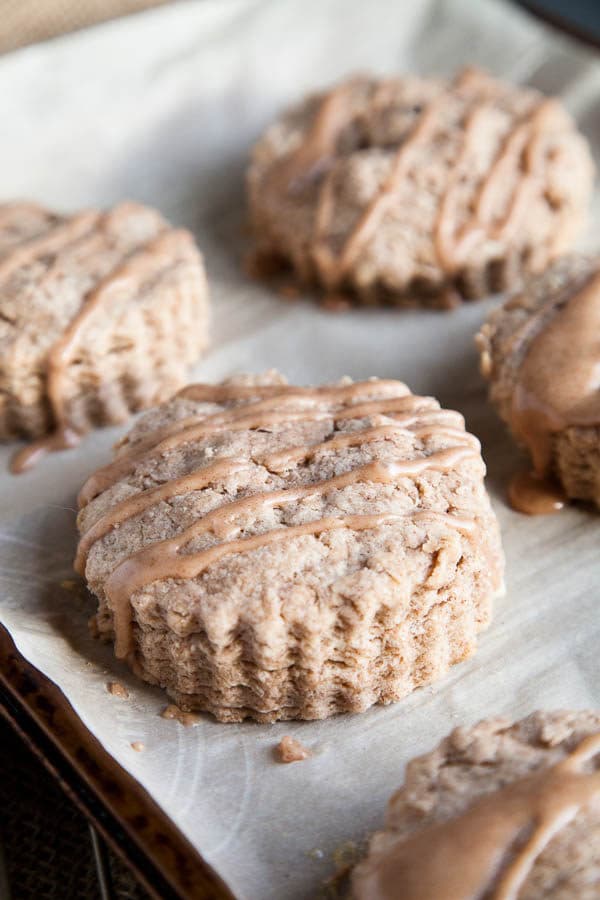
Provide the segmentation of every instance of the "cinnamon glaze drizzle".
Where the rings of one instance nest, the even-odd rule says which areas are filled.
[[[84,485],[79,495],[79,505],[83,506],[133,470],[136,464],[150,455],[161,454],[216,432],[255,429],[281,424],[332,418],[332,412],[326,401],[349,399],[372,391],[374,382],[366,382],[332,388],[301,388],[278,386],[278,393],[268,390],[267,397],[261,397],[254,402],[202,417],[201,422],[196,415],[179,421],[170,427],[152,436],[116,457],[114,461],[92,475]],[[352,417],[409,410],[414,414],[417,410],[414,398],[402,384],[406,393],[401,396],[371,402],[360,407],[353,406],[350,416],[343,410],[335,414],[334,421]],[[224,385],[218,390],[216,403],[250,395],[236,395],[234,387],[228,397],[223,391]],[[185,399],[194,399],[193,386],[184,389],[177,395]],[[382,387],[395,386],[397,382],[381,381],[376,384]],[[286,412],[285,405],[292,407]],[[259,392],[254,388],[254,397]],[[306,401],[298,405],[297,400]]]
[[[587,427],[600,425],[600,281],[600,271],[590,277],[577,291],[569,293],[539,332],[532,338],[518,371],[510,413],[510,425],[516,435],[529,450],[533,464],[533,474],[517,473],[508,491],[511,503],[517,510],[533,514],[556,512],[567,499],[553,479],[553,441],[556,434],[570,427]],[[539,321],[548,315],[547,305],[525,323],[524,332],[517,335],[517,339],[527,339],[527,332],[538,327]],[[549,307],[555,306],[555,299],[550,299]]]
[[[153,273],[157,265],[165,265],[172,261],[173,255],[182,244],[191,243],[191,235],[183,230],[165,229],[152,239],[137,248],[82,298],[80,308],[63,333],[49,350],[46,361],[46,391],[52,419],[52,430],[14,455],[11,464],[12,474],[19,474],[31,467],[49,452],[76,446],[83,436],[70,421],[65,392],[65,383],[69,367],[83,331],[95,311],[119,291],[141,285],[144,279]],[[92,211],[85,211],[57,224],[41,235],[19,245],[0,263],[0,282],[7,279],[20,267],[30,264],[44,255],[56,255],[58,260],[49,267],[48,278],[60,262],[60,253],[76,247],[83,239],[91,247],[100,242],[103,232],[121,216],[126,215],[132,206],[127,202],[104,214]]]
[[[130,518],[141,514],[158,502],[165,501],[192,491],[200,490],[220,478],[248,468],[248,462],[227,459],[204,467],[186,476],[182,476],[157,487],[140,492],[116,505],[91,528],[80,540],[74,569],[80,574],[84,574],[88,549],[115,527]],[[313,484],[299,488],[289,488],[281,492],[269,492],[265,495],[255,494],[246,501],[237,501],[228,505],[235,513],[241,509],[252,511],[259,508],[255,501],[259,498],[273,501],[291,502],[319,492],[324,488],[333,490],[364,480],[374,482],[389,482],[401,477],[417,475],[426,470],[436,470],[444,471],[466,458],[476,458],[480,452],[472,447],[461,446],[437,452],[426,457],[396,463],[392,465],[373,463],[346,475],[330,479],[322,484]],[[334,439],[311,448],[316,453],[319,449],[340,446]],[[270,470],[270,461],[268,457],[261,464]]]
[[[127,658],[133,648],[131,596],[154,581],[194,578],[226,556],[248,552],[272,543],[343,528],[357,530],[370,529],[406,518],[428,521],[437,520],[469,534],[475,521],[456,514],[414,509],[406,513],[380,513],[369,515],[330,515],[300,525],[282,526],[248,537],[238,537],[245,518],[254,523],[267,512],[312,497],[322,497],[358,483],[393,484],[428,471],[446,472],[466,460],[480,458],[479,441],[459,427],[456,413],[439,409],[433,401],[411,395],[403,384],[391,381],[370,381],[322,388],[297,388],[284,385],[243,387],[235,385],[193,386],[180,393],[183,398],[218,403],[248,400],[190,423],[190,417],[148,437],[88,481],[81,494],[81,507],[144,461],[216,432],[260,428],[270,424],[290,424],[299,420],[336,422],[381,415],[392,417],[394,422],[380,425],[369,424],[355,431],[334,433],[329,439],[310,446],[292,446],[257,459],[221,458],[166,483],[139,492],[117,503],[81,536],[75,566],[83,574],[90,548],[120,524],[164,501],[217,484],[229,476],[259,466],[274,474],[285,472],[323,452],[364,445],[377,440],[392,440],[402,434],[417,438],[450,437],[457,445],[417,458],[370,462],[321,482],[295,484],[276,490],[263,491],[226,502],[214,509],[175,536],[143,547],[120,563],[104,583],[105,598],[113,614],[116,655]],[[187,545],[203,535],[218,542],[197,551],[186,551]],[[368,399],[373,395],[392,388],[397,395]]]
[[[279,162],[266,180],[265,190],[289,191],[304,183],[315,173],[321,173],[310,255],[321,280],[330,291],[339,288],[364,247],[373,236],[381,219],[394,203],[396,193],[424,145],[433,138],[447,100],[460,92],[475,105],[467,111],[463,127],[462,147],[457,154],[454,170],[439,200],[433,235],[438,265],[451,276],[463,265],[473,246],[482,239],[509,240],[526,214],[527,201],[539,188],[544,159],[539,140],[548,118],[561,109],[553,98],[544,98],[533,105],[506,137],[470,203],[469,220],[457,231],[454,222],[461,177],[469,161],[479,122],[488,110],[488,100],[467,93],[475,76],[473,69],[465,69],[444,91],[424,107],[407,136],[402,140],[392,161],[388,176],[345,236],[341,249],[334,251],[329,237],[335,209],[335,187],[333,166],[341,133],[351,124],[355,111],[356,79],[343,83],[325,95],[301,144]],[[513,176],[516,184],[505,210],[497,208],[502,185]]]
[[[6,281],[18,268],[30,264],[42,256],[55,254],[61,251],[65,245],[78,239],[92,230],[98,223],[100,216],[96,211],[84,211],[73,216],[66,221],[61,221],[40,235],[23,242],[11,250],[0,263],[0,280]]]
[[[531,472],[523,471],[515,474],[509,483],[508,498],[513,509],[528,515],[547,515],[559,512],[564,506],[567,499],[563,490],[549,478],[542,478]]]
[[[517,780],[498,790],[477,800],[460,816],[427,827],[368,859],[357,868],[354,880],[355,895],[360,900],[396,900],[400,884],[402,900],[481,900],[516,900],[537,859],[557,834],[572,822],[588,804],[600,796],[600,770],[585,771],[584,767],[600,752],[600,733],[586,738],[561,761],[552,766]]]

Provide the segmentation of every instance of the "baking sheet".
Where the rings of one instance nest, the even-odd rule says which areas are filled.
[[[244,278],[238,262],[244,242],[242,176],[248,146],[278,109],[307,90],[354,70],[448,72],[464,62],[484,64],[495,73],[560,94],[600,151],[600,61],[593,53],[558,36],[507,3],[490,0],[424,0],[405,4],[392,0],[207,0],[180,3],[0,58],[0,198],[33,197],[59,208],[104,205],[128,197],[158,205],[175,223],[193,228],[206,257],[215,309],[214,348],[194,373],[198,379],[217,379],[237,371],[278,367],[298,383],[373,375],[404,379],[417,392],[431,393],[465,413],[469,427],[482,439],[489,485],[502,526],[507,560],[507,591],[475,657],[455,668],[448,678],[394,706],[317,723],[220,725],[206,718],[194,729],[158,717],[166,701],[160,692],[142,685],[86,632],[93,605],[71,580],[76,492],[88,473],[108,459],[109,448],[124,429],[109,429],[91,436],[76,451],[51,457],[32,473],[16,478],[5,474],[11,448],[1,450],[0,615],[22,654],[59,685],[83,721],[119,763],[144,785],[240,898],[266,900],[314,897],[348,841],[358,843],[381,822],[387,797],[401,781],[406,760],[428,749],[452,727],[497,712],[519,717],[538,707],[599,705],[600,675],[598,596],[600,516],[573,508],[556,517],[532,520],[508,510],[502,488],[519,457],[485,398],[485,388],[478,374],[472,336],[492,301],[465,306],[453,313],[368,311],[331,315],[306,302],[286,303]],[[305,762],[283,767],[273,762],[272,749],[284,733],[300,738],[315,754]],[[106,693],[107,680],[119,680],[130,688],[127,702]],[[133,752],[130,742],[143,741],[144,753]]]

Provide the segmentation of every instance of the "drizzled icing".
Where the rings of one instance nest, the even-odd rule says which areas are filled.
[[[434,129],[440,102],[439,99],[426,108],[408,136],[401,145],[392,163],[391,170],[382,187],[370,202],[348,234],[340,253],[336,255],[332,252],[326,237],[332,219],[334,207],[333,196],[333,182],[330,178],[325,180],[315,218],[316,224],[312,255],[320,275],[327,287],[332,289],[341,283],[345,275],[356,259],[364,245],[374,233],[388,204],[393,201],[394,193],[405,176],[412,161],[413,154],[420,144],[428,138]]]
[[[169,579],[193,579],[222,558],[304,535],[318,535],[341,528],[363,531],[408,518],[418,521],[438,521],[469,534],[474,521],[458,514],[415,509],[403,514],[383,512],[370,515],[328,515],[300,525],[280,526],[262,533],[239,537],[240,529],[260,520],[266,512],[310,497],[327,495],[358,483],[393,484],[428,471],[447,472],[467,459],[480,459],[479,441],[464,431],[458,414],[440,409],[434,401],[414,396],[399,382],[371,381],[321,388],[297,388],[280,385],[243,387],[238,385],[194,386],[182,392],[182,397],[208,403],[234,403],[215,413],[198,413],[200,420],[190,425],[191,416],[148,436],[115,460],[116,466],[104,470],[99,481],[94,475],[82,493],[81,506],[144,461],[159,457],[169,451],[217,432],[259,428],[277,416],[277,422],[286,425],[301,421],[332,423],[381,415],[392,418],[394,423],[372,425],[347,432],[336,432],[327,439],[311,446],[292,446],[257,459],[221,458],[166,483],[139,492],[113,506],[82,535],[76,561],[77,571],[84,572],[87,555],[94,543],[127,520],[152,508],[157,503],[220,483],[229,476],[248,472],[251,466],[261,466],[269,473],[283,473],[309,461],[315,455],[407,435],[423,439],[435,436],[452,440],[453,446],[410,459],[370,462],[320,482],[293,484],[228,500],[173,537],[149,544],[120,562],[104,584],[106,600],[113,613],[116,655],[126,657],[133,650],[131,596],[153,582]],[[215,543],[196,551],[185,550],[190,543],[203,535]],[[381,393],[392,390],[395,395],[381,397]]]
[[[557,105],[554,99],[544,99],[537,104],[507,137],[488,173],[479,187],[473,200],[473,214],[457,233],[453,221],[453,203],[462,172],[468,161],[477,132],[477,124],[486,111],[485,102],[469,114],[464,127],[463,148],[456,163],[454,176],[440,202],[435,228],[435,238],[438,260],[445,271],[452,273],[463,263],[478,240],[487,237],[500,241],[508,241],[526,212],[526,205],[533,191],[538,189],[544,161],[539,151],[539,137],[547,118],[555,112]],[[503,216],[498,217],[497,197],[511,170],[516,173],[517,182]]]
[[[312,122],[300,144],[276,166],[270,175],[268,189],[276,191],[288,191],[301,186],[308,179],[322,173],[330,161],[335,158],[338,138],[341,132],[347,125],[357,80],[351,80],[340,85],[329,93],[320,103]]]
[[[382,513],[371,515],[345,515],[338,517],[330,516],[296,526],[284,527],[246,538],[227,540],[196,553],[180,554],[182,543],[197,536],[201,532],[193,527],[175,538],[148,546],[119,565],[105,583],[105,592],[113,614],[113,625],[115,633],[115,653],[118,658],[126,658],[133,649],[131,597],[135,592],[155,581],[196,578],[211,565],[230,555],[252,551],[268,545],[307,535],[317,535],[343,528],[355,531],[378,528],[385,524],[398,522],[405,518],[443,519],[453,527],[468,531],[474,527],[473,521],[450,514],[417,511],[410,516]],[[277,499],[270,493],[265,498],[256,498],[258,502],[275,503]],[[201,522],[205,530],[211,527],[210,513]],[[316,494],[320,486],[312,486]],[[226,517],[218,510],[219,515],[226,521]],[[394,479],[390,473],[389,482]],[[221,523],[212,521],[218,527]]]
[[[527,324],[527,330],[536,329],[555,304],[557,309],[531,340],[518,370],[510,412],[510,424],[515,435],[528,447],[533,463],[533,472],[538,489],[536,497],[526,510],[531,513],[553,511],[549,503],[541,505],[541,492],[556,494],[557,490],[551,481],[553,473],[553,441],[556,434],[570,427],[600,426],[600,273],[595,273],[576,292],[570,292],[557,306],[554,298]],[[524,511],[518,488],[524,477],[519,474],[511,486],[511,503]]]
[[[456,154],[454,167],[440,196],[432,235],[438,266],[451,276],[465,263],[474,246],[487,238],[499,241],[510,241],[523,219],[529,198],[538,191],[545,161],[541,139],[548,119],[561,110],[555,99],[534,100],[524,115],[509,132],[467,206],[468,220],[458,230],[455,223],[461,188],[461,179],[472,157],[480,123],[491,109],[484,91],[477,95],[477,72],[467,68],[429,103],[424,105],[412,127],[400,143],[384,182],[349,229],[340,248],[334,250],[329,236],[335,215],[335,172],[332,167],[337,155],[340,136],[356,116],[356,93],[360,86],[356,79],[340,85],[324,96],[299,146],[276,164],[263,185],[266,191],[291,191],[316,173],[321,177],[309,253],[321,280],[330,291],[339,288],[385,214],[394,203],[395,195],[426,145],[432,141],[439,126],[441,113],[451,98],[461,95],[469,102],[462,128],[462,146]],[[504,185],[512,179],[516,183],[507,203]],[[559,248],[562,235],[557,232],[555,243]]]
[[[5,281],[16,271],[21,267],[30,264],[42,256],[58,254],[68,244],[80,238],[97,225],[100,215],[93,211],[85,211],[71,217],[65,221],[59,221],[41,234],[20,243],[11,250],[0,263],[0,280]]]
[[[546,515],[558,512],[563,508],[567,499],[563,490],[549,479],[539,477],[534,473],[523,471],[517,473],[510,481],[508,492],[508,497],[511,505],[515,510],[530,515]]]
[[[600,751],[600,733],[586,738],[566,757],[554,765],[517,780],[498,790],[477,800],[461,815],[443,822],[430,825],[404,840],[374,855],[356,870],[354,885],[356,900],[395,900],[399,895],[397,886],[402,885],[402,900],[478,900],[484,896],[490,900],[516,900],[537,859],[555,836],[572,822],[589,803],[600,797],[600,771],[585,771],[585,767]]]
[[[268,505],[278,502],[292,502],[327,488],[333,490],[361,480],[364,473],[366,480],[376,482],[390,482],[400,477],[417,475],[426,470],[445,470],[468,458],[479,457],[479,450],[472,446],[460,446],[443,450],[426,457],[394,463],[393,465],[374,463],[343,476],[330,479],[321,485],[313,484],[299,488],[289,488],[281,492],[270,492],[264,495],[256,494],[246,500],[228,504],[227,509],[231,508],[234,514],[241,510],[258,512],[263,500]],[[189,492],[199,490],[230,474],[243,471],[249,464],[241,460],[226,459],[213,464],[154,488],[138,493],[116,505],[91,528],[81,539],[75,564],[76,572],[84,574],[86,555],[90,547],[114,528],[128,519],[141,514],[155,504]],[[334,438],[311,449],[315,454],[320,449],[348,445],[350,442],[338,442]],[[268,457],[261,463],[266,469],[271,470],[271,461]],[[276,464],[281,465],[282,453],[276,456]],[[355,444],[359,435],[352,435]],[[199,533],[192,531],[190,539]]]
[[[542,476],[548,474],[552,459],[551,439],[553,434],[569,426],[587,426],[600,424],[600,272],[568,299],[530,344],[525,357],[518,371],[511,413],[512,426],[516,434],[529,447],[536,473]]]
[[[166,229],[134,250],[83,297],[79,309],[62,334],[51,347],[46,357],[46,390],[52,421],[52,430],[15,454],[11,463],[11,472],[18,474],[31,467],[49,452],[76,446],[83,435],[70,421],[65,390],[65,383],[70,365],[84,329],[97,309],[122,290],[135,290],[160,266],[164,267],[170,263],[181,247],[192,243],[191,235],[183,230]],[[119,217],[126,217],[132,207],[125,203],[108,213],[87,211],[58,222],[40,235],[18,245],[0,263],[0,281],[8,279],[17,269],[49,254],[56,257],[43,279],[60,269],[61,255],[84,242],[88,250],[101,249],[109,223],[113,228]]]
[[[259,396],[255,401],[202,417],[193,416],[179,421],[136,445],[132,449],[121,454],[110,464],[97,472],[85,483],[79,495],[81,507],[133,470],[136,464],[148,456],[166,452],[219,431],[247,430],[288,423],[331,418],[331,400],[341,402],[373,391],[373,382],[365,382],[331,388],[297,388],[289,386],[278,386],[275,392],[270,385],[264,397],[262,388],[254,388],[254,397]],[[415,412],[415,399],[404,386],[396,382],[377,381],[378,387],[400,387],[404,391],[400,396],[370,402],[359,409],[354,404],[352,412],[363,415],[409,410]],[[245,391],[236,396],[234,386],[217,386],[214,403],[253,396]],[[180,398],[202,400],[208,396],[204,393],[195,394],[196,385],[179,392]],[[342,409],[335,416],[336,421],[346,415]],[[203,390],[207,386],[198,386]]]

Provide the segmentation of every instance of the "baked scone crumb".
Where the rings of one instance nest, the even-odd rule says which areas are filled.
[[[290,763],[307,759],[313,754],[298,740],[287,735],[282,737],[275,749],[276,755],[278,759],[281,763]]]
[[[118,697],[122,699],[129,699],[129,692],[125,686],[118,682],[108,682],[106,686],[109,693],[114,696]]]
[[[165,719],[178,721],[181,724],[185,726],[190,726],[198,724],[201,718],[197,715],[189,712],[185,712],[172,703],[163,709],[160,714],[160,717]]]

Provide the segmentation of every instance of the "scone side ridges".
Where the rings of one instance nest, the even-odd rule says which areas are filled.
[[[127,633],[126,641],[119,646],[120,656],[129,648],[129,623],[123,624],[123,616],[130,617],[131,595],[154,577],[193,578],[211,561],[228,553],[252,549],[252,542],[260,544],[283,540],[295,533],[294,528],[283,524],[275,531],[235,540],[235,532],[241,525],[239,516],[243,511],[253,517],[253,509],[267,509],[326,491],[339,490],[345,484],[364,482],[392,482],[403,473],[437,467],[442,470],[466,460],[479,458],[479,443],[464,430],[462,417],[440,409],[435,402],[410,396],[404,387],[395,382],[404,392],[401,396],[363,402],[341,406],[337,413],[341,422],[368,415],[373,416],[400,407],[404,412],[397,424],[372,425],[372,419],[367,419],[367,427],[348,432],[332,432],[329,439],[313,447],[292,447],[260,460],[260,464],[280,472],[294,469],[298,462],[327,449],[336,451],[336,440],[341,446],[368,443],[369,436],[372,440],[392,440],[395,433],[439,432],[455,444],[441,452],[399,461],[397,471],[393,466],[375,462],[321,483],[310,482],[260,494],[252,493],[217,507],[187,529],[156,545],[151,543],[121,562],[105,582],[103,590],[112,598],[111,606],[121,634]],[[235,470],[242,471],[246,462],[226,457],[166,483],[139,490],[100,516],[93,514],[95,489],[82,500],[82,514],[88,516],[79,548],[78,565],[83,571],[86,556],[97,540],[102,540],[114,526],[151,508],[155,501],[202,487],[211,479],[216,480]],[[291,396],[285,397],[286,391],[280,388],[261,397],[260,388],[253,388],[254,403],[234,403],[219,412],[199,413],[200,425],[189,426],[189,417],[179,421],[167,438],[178,449],[186,442],[200,439],[198,428],[205,438],[217,427],[230,427],[244,423],[245,428],[259,427],[264,416],[269,417],[278,406],[284,422],[298,415],[298,403],[304,415],[312,419],[324,413],[323,396],[313,403],[313,409],[306,408],[309,398],[299,389],[288,389]],[[115,474],[126,479],[132,463],[164,451],[164,429],[141,441],[142,453],[125,449],[124,453],[116,456],[116,464],[124,455],[127,465]],[[377,527],[377,519],[364,516],[349,517],[345,524],[338,512],[336,521],[309,521],[300,531],[309,533],[348,526]],[[216,528],[220,542],[194,553],[178,553],[189,541]],[[449,527],[470,530],[469,512],[458,511],[441,517]],[[377,393],[378,381],[327,389],[330,394],[335,391]],[[330,398],[325,405],[325,412],[334,419],[336,403]],[[423,508],[414,512],[430,520],[438,514]],[[279,714],[256,713],[255,717],[271,718],[285,716],[282,709]],[[185,705],[186,699],[171,688],[170,694]],[[248,415],[254,404],[262,411],[258,417]],[[233,710],[228,713],[222,709],[223,718],[237,716]],[[171,570],[165,571],[165,560],[169,555]],[[287,412],[281,412],[284,398],[288,405]],[[211,388],[203,387],[205,401]],[[213,397],[221,400],[217,388]],[[480,627],[487,623],[487,612]],[[413,416],[407,411],[412,405]],[[379,525],[386,519],[381,515]]]
[[[60,442],[61,426],[75,436],[99,424],[121,421],[139,407],[165,398],[181,385],[188,367],[197,357],[204,339],[192,340],[197,327],[181,341],[173,331],[175,321],[188,322],[194,306],[200,319],[206,306],[206,285],[201,258],[188,231],[173,228],[155,211],[132,202],[125,202],[106,212],[87,211],[69,216],[54,215],[33,204],[9,204],[0,206],[0,229],[9,229],[14,216],[31,208],[31,216],[36,211],[45,227],[33,231],[34,237],[8,242],[0,256],[0,279],[6,284],[22,267],[45,266],[46,271],[37,276],[47,286],[76,260],[79,268],[86,255],[95,266],[94,255],[108,248],[115,258],[112,268],[99,273],[89,287],[81,289],[79,306],[70,319],[53,338],[47,350],[42,394],[31,409],[18,404],[18,395],[11,399],[11,385],[7,382],[0,418],[8,435],[27,434],[34,438],[42,431],[50,432],[50,441]],[[161,347],[158,332],[151,341],[145,330],[160,328],[160,315],[155,314],[138,328],[140,343],[148,336],[149,358],[162,365],[161,354],[178,345],[182,351],[173,362],[173,378],[162,393],[156,384],[150,395],[139,379],[139,353],[131,356],[131,370],[117,367],[108,385],[106,372],[97,371],[98,361],[89,347],[81,343],[82,331],[87,330],[96,310],[117,292],[132,291],[140,312],[161,279],[164,285],[166,304],[176,298],[184,304],[170,327],[169,347]],[[80,365],[73,366],[76,349],[84,360],[88,390],[77,382]],[[141,234],[132,231],[138,218],[144,223]],[[43,406],[45,423],[39,422]],[[151,381],[146,371],[145,382]],[[102,390],[95,388],[96,379]]]

